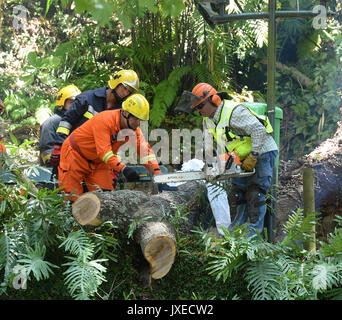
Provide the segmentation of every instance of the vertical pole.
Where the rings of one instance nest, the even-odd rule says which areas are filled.
[[[312,213],[313,212],[315,212],[315,208],[314,185],[314,170],[311,168],[304,168],[303,171],[303,190],[304,212],[304,217],[306,217]],[[313,236],[312,240],[304,243],[304,249],[305,249],[312,253],[316,251],[315,234],[315,224],[313,224],[312,230]]]
[[[268,23],[268,40],[267,63],[267,113],[273,128],[275,129],[275,114],[276,92],[275,76],[276,68],[276,0],[269,0],[268,3],[269,18]],[[270,208],[267,212],[265,218],[265,225],[267,229],[268,237],[268,242],[274,242],[274,224],[275,202],[275,187],[277,183],[277,169],[275,166],[273,170],[273,175],[272,184],[270,188],[270,193],[271,197],[270,202]],[[272,134],[274,138],[274,130]]]
[[[268,4],[269,8],[268,34],[268,46],[267,57],[268,61],[267,66],[267,102],[268,116],[270,120],[273,127],[275,123],[275,114],[276,92],[275,82],[276,64],[276,18],[275,14],[276,8],[276,0],[269,0]],[[274,137],[274,130],[273,135]]]

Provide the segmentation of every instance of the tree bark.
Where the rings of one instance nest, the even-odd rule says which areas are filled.
[[[134,238],[140,245],[143,254],[150,266],[150,274],[153,279],[158,279],[164,277],[170,270],[174,261],[177,249],[176,244],[176,237],[174,227],[169,220],[175,215],[177,208],[187,208],[189,211],[189,216],[198,214],[199,208],[194,203],[196,197],[196,193],[199,194],[201,189],[200,184],[196,182],[189,182],[180,186],[178,191],[168,192],[163,192],[157,195],[148,195],[141,191],[131,190],[121,190],[110,192],[89,192],[82,195],[72,204],[72,213],[77,222],[84,225],[98,226],[104,222],[110,220],[124,232],[128,232],[135,222],[136,226],[134,233]],[[191,229],[193,224],[193,219],[190,219],[187,228]]]

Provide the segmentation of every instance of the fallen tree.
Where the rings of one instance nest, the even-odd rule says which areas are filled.
[[[336,225],[334,221],[336,215],[342,215],[342,122],[338,122],[338,127],[333,137],[323,142],[309,154],[304,156],[289,163],[282,161],[279,164],[279,182],[277,200],[277,204],[275,220],[276,224],[276,233],[275,240],[278,241],[284,237],[282,227],[291,212],[303,207],[303,186],[302,179],[303,167],[314,168],[315,184],[315,211],[319,213],[320,220],[316,227],[317,235],[317,239],[325,239],[329,233],[333,231]]]
[[[124,232],[128,232],[132,224],[137,224],[133,236],[136,242],[140,245],[143,255],[148,262],[150,267],[149,273],[151,278],[156,279],[164,277],[170,270],[174,261],[177,252],[175,229],[170,221],[175,215],[177,210],[187,210],[187,221],[181,224],[181,232],[190,232],[200,211],[198,196],[201,197],[202,189],[200,184],[196,182],[189,182],[179,186],[178,191],[166,192],[156,195],[149,195],[142,191],[130,190],[120,190],[112,192],[89,192],[82,195],[72,204],[72,213],[77,222],[83,225],[98,226],[104,222],[110,220]]]

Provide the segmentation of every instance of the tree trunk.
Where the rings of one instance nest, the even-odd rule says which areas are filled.
[[[321,240],[326,238],[330,232],[333,232],[336,225],[334,221],[336,215],[342,215],[342,122],[338,122],[338,128],[333,138],[327,140],[322,143],[314,150],[309,154],[293,161],[289,163],[280,160],[279,167],[279,181],[277,201],[277,207],[275,219],[276,221],[276,241],[280,241],[284,236],[282,227],[291,212],[303,207],[303,190],[302,175],[304,167],[314,168],[314,181],[315,211],[319,213],[320,220],[317,226],[317,238]]]
[[[198,214],[199,210],[198,206],[194,205],[197,191],[200,194],[200,184],[196,182],[189,182],[179,187],[179,191],[167,192],[163,192],[157,195],[148,195],[141,191],[131,190],[121,190],[110,192],[89,192],[82,195],[72,204],[72,213],[77,222],[84,225],[98,226],[104,222],[110,220],[124,232],[128,232],[136,222],[136,227],[134,233],[134,238],[140,245],[143,254],[150,266],[150,273],[152,278],[157,279],[164,277],[170,270],[175,258],[176,252],[176,239],[174,227],[169,220],[170,217],[174,216],[176,208],[188,207],[189,215]],[[192,219],[187,227],[192,228]]]

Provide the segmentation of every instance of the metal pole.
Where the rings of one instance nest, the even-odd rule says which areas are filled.
[[[268,57],[267,72],[267,110],[269,118],[273,128],[275,128],[275,114],[276,92],[275,74],[276,66],[276,22],[275,18],[276,8],[276,0],[269,0],[268,5],[269,12],[268,27],[268,49],[267,53]],[[270,189],[270,210],[267,210],[265,217],[265,225],[267,229],[268,237],[268,242],[274,242],[274,224],[275,202],[276,195],[275,192],[275,187],[277,183],[277,171],[275,167],[273,169],[273,174],[272,183]],[[272,134],[274,138],[274,130]]]
[[[270,12],[256,12],[254,13],[245,13],[233,14],[225,15],[227,14],[221,15],[222,14],[215,16],[215,15],[211,17],[211,21],[215,24],[224,24],[231,21],[246,20],[265,19],[269,19],[270,15]],[[282,10],[284,11],[275,11],[275,18],[312,18],[318,15],[312,11],[305,10],[295,11],[288,11]],[[327,16],[335,16],[335,13],[331,11],[327,11]]]

